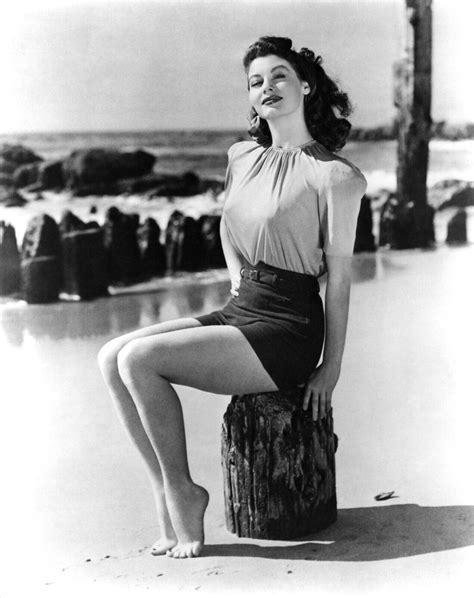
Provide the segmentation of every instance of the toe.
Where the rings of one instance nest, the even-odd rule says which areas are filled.
[[[178,544],[178,546],[175,546],[170,552],[170,556],[173,558],[179,558],[180,552],[181,552],[181,548]]]

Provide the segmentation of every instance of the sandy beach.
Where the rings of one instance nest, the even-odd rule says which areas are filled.
[[[206,312],[227,301],[228,281],[179,284],[144,293],[118,295],[89,302],[35,306],[8,302],[0,306],[0,344],[2,371],[2,416],[0,420],[0,463],[4,474],[0,522],[2,527],[0,596],[128,596],[184,594],[258,595],[383,596],[465,595],[473,581],[474,547],[474,486],[471,473],[473,448],[472,359],[474,245],[456,248],[442,246],[432,251],[383,251],[355,256],[349,327],[342,372],[333,400],[335,427],[340,443],[336,458],[337,474],[338,522],[323,532],[290,542],[253,540],[233,536],[225,530],[220,450],[220,426],[229,398],[177,386],[184,407],[191,469],[195,480],[208,488],[212,497],[206,516],[206,546],[201,558],[180,561],[148,554],[157,532],[152,497],[144,468],[118,421],[97,367],[96,355],[100,347],[113,336],[161,320]],[[375,502],[375,494],[394,490],[396,495],[388,502]]]

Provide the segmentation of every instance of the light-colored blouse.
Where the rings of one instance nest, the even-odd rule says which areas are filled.
[[[352,256],[357,222],[361,199],[367,189],[367,182],[360,170],[349,161],[330,152],[315,140],[293,148],[265,147],[254,141],[240,141],[229,147],[224,196],[223,218],[230,242],[238,253],[254,266],[259,261],[287,270],[319,276],[326,272],[325,255],[342,256]]]

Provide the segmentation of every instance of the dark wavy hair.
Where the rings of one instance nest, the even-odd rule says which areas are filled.
[[[346,93],[342,92],[335,83],[326,73],[321,65],[323,59],[307,48],[301,48],[298,52],[293,48],[291,39],[283,37],[263,36],[250,46],[245,53],[243,60],[244,68],[247,74],[251,63],[256,58],[271,55],[275,55],[288,61],[293,67],[299,78],[309,84],[311,91],[304,98],[304,114],[306,125],[313,138],[324,146],[330,151],[338,151],[344,146],[351,128],[351,124],[346,118],[352,111],[352,107]],[[259,118],[259,124],[249,129],[249,135],[260,144],[266,146],[272,143],[270,129],[265,119]],[[253,106],[248,117],[251,122],[258,115]],[[338,109],[341,117],[336,116],[334,108]]]

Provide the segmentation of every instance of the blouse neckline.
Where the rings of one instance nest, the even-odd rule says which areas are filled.
[[[315,144],[317,144],[317,141],[313,139],[305,143],[300,145],[287,148],[271,145],[269,146],[273,151],[281,153],[295,152],[300,150],[308,146]]]

